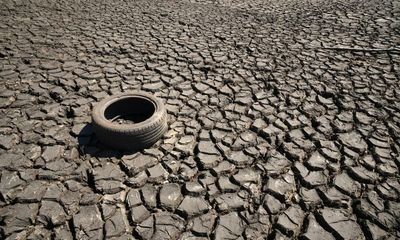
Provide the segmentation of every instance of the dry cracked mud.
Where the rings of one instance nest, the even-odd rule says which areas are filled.
[[[396,0],[265,0],[168,1],[76,0],[2,0],[0,6],[0,217],[1,239],[313,239],[399,239],[400,200],[400,2]],[[93,104],[108,95],[134,90],[141,90],[153,93],[165,102],[169,115],[169,131],[153,147],[136,153],[115,151],[100,144],[92,132],[90,115]]]

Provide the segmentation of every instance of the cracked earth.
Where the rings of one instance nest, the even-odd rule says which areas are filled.
[[[400,218],[400,2],[395,0],[288,0],[153,1],[149,0],[127,1],[1,0],[0,9],[0,239],[7,239],[339,239],[398,239]],[[91,129],[91,110],[96,102],[109,95],[135,89],[153,93],[164,101],[169,115],[169,131],[153,147],[136,153],[115,151],[100,144]]]

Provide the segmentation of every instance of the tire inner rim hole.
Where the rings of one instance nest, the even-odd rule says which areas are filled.
[[[155,112],[155,105],[150,101],[142,98],[136,97],[131,97],[129,98],[125,98],[117,101],[111,104],[105,109],[104,114],[105,118],[110,121],[119,124],[134,124],[142,122],[150,118]]]

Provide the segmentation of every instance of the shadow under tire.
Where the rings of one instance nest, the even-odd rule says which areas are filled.
[[[168,129],[166,109],[161,101],[152,95],[142,92],[133,92],[131,93],[124,93],[108,97],[97,104],[92,111],[92,123],[95,134],[100,141],[106,145],[116,149],[125,150],[137,150],[151,146],[161,138]]]

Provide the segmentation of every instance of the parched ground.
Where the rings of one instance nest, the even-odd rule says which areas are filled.
[[[400,239],[400,2],[396,0],[282,0],[159,1],[143,0],[48,0],[0,0],[0,239],[337,239]],[[169,131],[153,148],[137,153],[116,152],[100,144],[92,132],[90,114],[94,104],[107,95],[139,89],[153,93],[163,99],[169,114]]]

